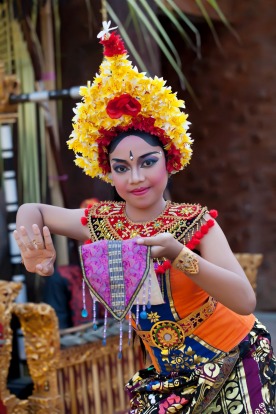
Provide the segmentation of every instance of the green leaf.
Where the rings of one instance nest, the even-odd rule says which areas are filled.
[[[169,8],[164,5],[163,0],[154,0],[155,2],[158,6],[169,19],[173,24],[178,31],[189,46],[195,51],[196,51],[196,47],[190,37],[176,18],[174,14],[171,12]]]
[[[181,9],[176,5],[174,0],[166,0],[167,2],[177,14],[183,21],[187,26],[195,35],[196,40],[197,52],[200,56],[201,55],[200,51],[201,47],[201,41],[200,34],[197,28]]]
[[[184,80],[184,76],[180,68],[177,64],[174,58],[165,44],[160,37],[157,32],[152,25],[145,14],[135,2],[134,1],[136,0],[126,0],[133,5],[134,5],[136,12],[140,19],[142,23],[147,29],[151,34],[151,35],[157,43],[165,55],[179,75],[181,82],[185,81]]]
[[[177,63],[180,68],[181,66],[181,60],[179,55],[169,36],[167,34],[165,30],[158,19],[150,6],[148,5],[147,0],[139,0],[141,4],[142,4],[148,15],[163,38],[169,47],[172,53],[174,54],[176,62]],[[146,16],[147,15],[144,15],[144,19],[148,20]],[[153,30],[153,28],[150,29]],[[161,42],[161,37],[160,40]]]
[[[240,40],[238,33],[236,32],[225,16],[218,4],[216,0],[207,0],[207,1],[214,9],[218,15],[220,19],[223,23],[236,38],[238,40]]]
[[[208,13],[202,1],[203,0],[195,0],[196,3],[200,10],[208,25],[213,35],[215,41],[219,49],[222,51],[222,47],[220,43],[219,39],[212,21],[208,14]]]
[[[106,4],[106,5],[108,13],[116,25],[120,27],[120,32],[125,41],[130,52],[131,52],[137,63],[140,66],[141,70],[147,72],[147,69],[140,55],[137,51],[130,38],[127,33],[118,17],[115,13],[111,7],[109,3]]]

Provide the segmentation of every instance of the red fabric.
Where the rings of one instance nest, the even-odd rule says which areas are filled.
[[[66,278],[68,282],[68,287],[70,291],[71,295],[70,307],[72,312],[72,318],[73,326],[79,325],[91,320],[92,319],[92,315],[91,296],[86,288],[86,300],[88,316],[86,319],[81,316],[82,307],[83,309],[82,298],[82,272],[80,267],[76,265],[70,265],[68,266],[64,265],[58,267],[58,271],[62,277]]]
[[[0,414],[7,414],[7,409],[4,405],[1,399],[0,402]]]
[[[87,322],[91,322],[93,318],[92,307],[92,298],[86,285],[85,288],[86,308],[89,315],[85,318],[81,317],[81,312],[83,307],[82,290],[82,271],[80,266],[76,265],[64,265],[58,267],[58,271],[62,277],[67,279],[68,283],[68,287],[70,291],[71,295],[70,306],[73,326],[77,326]],[[103,319],[104,315],[104,310],[101,304],[98,304],[97,318]]]

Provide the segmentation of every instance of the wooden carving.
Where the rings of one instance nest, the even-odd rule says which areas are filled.
[[[27,413],[26,407],[27,401],[21,401],[15,396],[11,394],[7,387],[7,380],[12,350],[12,340],[13,336],[11,327],[10,326],[13,302],[17,296],[21,288],[21,283],[9,282],[0,280],[0,400],[4,406],[7,414],[23,414]]]
[[[25,350],[27,358],[29,370],[34,383],[34,390],[32,396],[28,399],[30,407],[32,413],[41,414],[48,412],[55,414],[61,413],[61,402],[58,390],[57,383],[56,368],[58,364],[60,355],[60,346],[58,325],[58,321],[55,312],[49,305],[41,304],[25,303],[27,304],[15,304],[13,310],[20,320],[21,326],[25,339]]]
[[[3,62],[0,62],[0,121],[4,123],[5,122],[9,123],[10,122],[15,122],[17,115],[17,105],[9,103],[9,98],[11,94],[19,94],[19,81],[15,75],[6,75],[5,73],[4,66]]]

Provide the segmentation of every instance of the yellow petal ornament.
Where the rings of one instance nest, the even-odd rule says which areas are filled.
[[[145,73],[140,73],[128,59],[124,44],[120,36],[115,32],[109,33],[111,22],[104,22],[100,42],[104,47],[104,59],[92,83],[88,82],[86,87],[80,87],[80,94],[83,100],[74,107],[73,128],[68,145],[76,154],[75,162],[85,173],[93,178],[97,177],[107,182],[111,182],[110,175],[110,168],[108,160],[108,147],[113,138],[120,133],[132,129],[145,132],[157,136],[162,144],[164,149],[167,153],[167,169],[170,174],[180,171],[189,163],[192,152],[191,148],[192,140],[187,132],[189,126],[188,115],[180,109],[185,108],[184,101],[177,99],[176,94],[172,92],[170,87],[166,87],[164,79],[156,77],[147,77]]]

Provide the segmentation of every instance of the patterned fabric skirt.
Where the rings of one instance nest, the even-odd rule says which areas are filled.
[[[171,413],[194,414],[228,413],[237,414],[259,414],[276,413],[275,406],[276,374],[276,359],[273,353],[270,336],[266,329],[260,322],[256,321],[251,331],[238,347],[218,358],[201,365],[188,374],[183,372],[172,372],[168,375],[160,375],[153,366],[136,373],[126,386],[131,399],[131,408],[128,414],[164,414]]]

